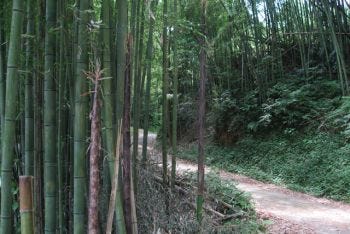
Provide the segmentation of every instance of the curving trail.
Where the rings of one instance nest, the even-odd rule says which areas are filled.
[[[237,188],[250,194],[260,218],[271,220],[272,224],[268,226],[269,233],[301,233],[305,234],[312,233],[330,234],[334,233],[345,234],[350,234],[350,205],[322,198],[318,198],[271,184],[263,183],[244,176],[220,170],[220,177],[226,180],[231,180],[237,183]],[[185,160],[177,159],[177,173],[181,174],[187,172],[194,172],[198,169],[196,164]],[[160,158],[155,150],[152,149],[156,138],[156,133],[149,134],[150,154],[157,163],[161,164]],[[206,172],[210,171],[210,167],[206,167]],[[142,130],[140,136],[142,140]],[[170,158],[168,164],[170,168]]]

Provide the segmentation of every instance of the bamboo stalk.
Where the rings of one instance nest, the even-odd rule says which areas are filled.
[[[200,58],[200,81],[199,96],[198,117],[199,121],[198,142],[198,180],[197,201],[196,199],[197,207],[196,213],[197,215],[197,220],[200,224],[202,221],[202,211],[204,200],[205,167],[204,165],[205,161],[204,146],[204,138],[205,130],[204,126],[205,122],[205,86],[207,78],[207,56],[205,46],[206,44],[204,36],[201,40]],[[205,35],[207,34],[206,25],[206,10],[207,4],[206,0],[201,0],[201,21],[203,34]]]
[[[33,41],[34,29],[34,19],[33,2],[29,0],[27,2],[27,32],[28,37],[26,41],[26,68],[25,91],[25,151],[25,175],[34,175],[34,117],[33,94],[33,45],[34,39]]]
[[[136,207],[135,193],[133,179],[134,175],[132,170],[130,173],[130,178],[131,182],[130,187],[130,191],[131,209],[131,218],[132,230],[132,234],[138,234],[137,220]]]
[[[65,9],[66,0],[62,0],[58,2],[59,22],[60,28],[58,40],[59,44],[59,51],[56,52],[57,57],[57,61],[59,61],[59,68],[57,72],[58,78],[58,90],[57,97],[58,101],[57,126],[58,133],[57,138],[58,142],[57,147],[57,159],[58,203],[58,233],[63,234],[65,231],[65,217],[64,207],[66,198],[68,198],[64,192],[65,171],[65,167],[66,157],[68,151],[67,148],[66,135],[68,132],[68,126],[67,121],[68,113],[66,109],[66,101],[65,96],[68,90],[66,86],[67,80],[70,74],[67,73],[69,68],[65,59],[68,60],[67,55],[67,35],[65,32],[65,28],[67,28],[67,23],[65,19],[67,15],[66,8]]]
[[[32,192],[33,184],[33,177],[31,176],[20,176],[19,181],[20,205],[21,227],[21,234],[33,234],[34,232],[34,224],[33,205],[33,196]]]
[[[124,212],[126,231],[128,233],[132,233],[132,224],[131,201],[132,203],[131,196],[131,164],[130,145],[131,147],[130,138],[130,103],[131,81],[131,59],[132,37],[130,34],[128,38],[127,48],[126,63],[125,78],[124,85],[125,83],[124,92],[124,99],[123,122],[122,128],[123,142],[123,164],[122,162],[123,168],[123,178]]]
[[[78,26],[76,60],[75,81],[74,89],[75,87],[74,124],[74,168],[73,197],[73,232],[76,234],[86,234],[86,210],[87,198],[86,189],[87,181],[85,160],[86,162],[86,153],[87,147],[86,142],[88,121],[87,117],[88,113],[88,107],[89,101],[87,95],[83,95],[88,91],[87,83],[88,83],[84,72],[88,70],[88,65],[89,51],[88,40],[89,34],[87,26],[90,16],[90,0],[79,0],[79,16],[77,20]]]
[[[177,17],[178,13],[177,6],[177,0],[174,0],[174,6],[173,12],[174,10],[173,21],[174,32],[173,39],[173,65],[174,69],[173,82],[173,98],[172,119],[172,147],[173,153],[171,163],[171,188],[173,188],[175,183],[176,171],[176,167],[177,145],[177,128],[178,96],[178,57],[177,52],[178,28],[176,24]]]
[[[126,65],[126,58],[127,38],[127,34],[128,14],[127,16],[128,8],[128,0],[116,0],[117,10],[117,18],[118,16],[117,25],[116,48],[116,59],[117,63],[116,78],[116,94],[115,98],[116,102],[115,113],[117,125],[119,120],[123,118],[124,96],[124,88]],[[126,229],[124,212],[123,207],[124,205],[122,199],[122,188],[120,185],[116,193],[116,224],[118,233],[126,233]],[[116,126],[116,129],[122,128],[122,126]]]
[[[150,16],[149,21],[149,27],[148,38],[146,54],[146,66],[145,66],[147,74],[143,75],[147,75],[146,86],[144,105],[145,106],[144,115],[145,115],[144,120],[143,144],[142,147],[142,161],[145,166],[147,159],[148,132],[149,125],[150,99],[150,95],[152,76],[152,65],[153,43],[153,36],[155,20],[153,16]],[[150,9],[154,12],[156,9],[158,2],[158,0],[152,1]]]
[[[111,234],[112,230],[113,223],[113,219],[116,203],[116,196],[118,184],[119,166],[120,150],[120,146],[122,146],[122,136],[121,132],[122,120],[118,121],[118,126],[116,146],[115,156],[114,167],[114,173],[112,179],[112,187],[111,192],[109,205],[107,222],[106,227],[106,234]]]
[[[89,195],[88,218],[88,234],[97,234],[99,229],[98,218],[99,197],[100,187],[100,178],[99,165],[101,145],[101,119],[100,114],[101,104],[99,98],[99,82],[102,76],[102,71],[101,71],[99,62],[97,61],[95,66],[95,72],[90,76],[94,81],[94,94],[92,111],[90,115],[91,117],[91,132],[90,155],[90,162]]]
[[[168,100],[167,102],[168,86],[169,73],[168,68],[169,68],[168,51],[168,0],[164,0],[163,5],[163,49],[162,47],[163,52],[162,59],[163,59],[162,70],[162,78],[163,82],[162,95],[162,137],[161,141],[162,149],[163,174],[163,183],[166,184],[168,183],[167,172],[167,145],[168,123]]]
[[[55,70],[56,35],[51,31],[56,27],[57,5],[56,1],[52,0],[46,0],[46,19],[45,42],[45,60],[44,67],[45,71],[44,82],[44,125],[44,157],[44,191],[45,197],[44,196],[45,229],[45,233],[54,233],[56,230],[56,221],[57,213],[56,215],[57,187],[57,148],[55,147],[57,143],[57,127],[56,125],[57,121],[55,113],[56,113],[56,93]]]
[[[12,187],[13,172],[14,152],[16,129],[16,124],[18,95],[17,94],[19,87],[19,79],[18,70],[20,58],[22,23],[23,25],[24,11],[24,1],[20,0],[13,0],[12,12],[10,41],[8,53],[6,85],[6,91],[5,116],[3,126],[1,144],[2,148],[1,175],[1,224],[0,233],[13,233],[12,217],[12,204],[13,200]]]

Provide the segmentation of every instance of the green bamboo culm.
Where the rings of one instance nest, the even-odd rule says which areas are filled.
[[[103,107],[103,130],[103,139],[106,150],[108,161],[110,178],[113,178],[114,174],[115,154],[115,137],[113,125],[113,115],[114,109],[113,98],[112,81],[111,56],[110,52],[111,48],[111,19],[110,14],[111,0],[103,0],[102,5],[102,21],[103,23],[101,29],[103,45],[103,64],[104,77],[108,78],[102,81],[103,97],[104,104]],[[117,194],[115,212],[116,210],[116,216],[117,226],[119,233],[125,233],[125,227],[123,209],[120,194],[121,193]],[[117,44],[122,44],[122,42],[118,41]],[[113,179],[110,180],[113,182]]]
[[[131,41],[131,43],[129,44],[131,48],[129,52],[130,56],[130,82],[132,83],[132,87],[137,87],[138,85],[138,79],[134,79],[136,76],[135,68],[137,67],[137,55],[136,50],[137,44],[136,46],[138,27],[138,14],[139,10],[140,0],[131,0],[130,21],[129,19],[130,26],[129,24],[130,29],[129,34]],[[134,163],[136,160],[136,151],[135,154],[133,152],[132,157],[132,167],[131,169],[133,172],[136,171],[136,163]],[[136,127],[134,122],[132,122],[133,128],[133,140],[135,139],[135,134],[137,134],[135,129]],[[134,88],[133,96],[137,96],[137,92]],[[134,104],[130,104],[132,107],[132,111],[134,111],[135,106]],[[132,116],[133,117],[136,116],[134,112]],[[135,183],[134,179],[132,182]],[[132,121],[134,121],[134,119],[132,118]],[[127,220],[127,214],[126,216],[125,214],[126,218]],[[134,143],[133,146],[135,145]]]
[[[69,75],[66,73],[69,68],[67,68],[67,63],[65,63],[66,55],[66,36],[65,32],[67,25],[65,20],[66,14],[66,0],[59,0],[58,3],[58,11],[59,16],[58,18],[60,27],[58,40],[59,44],[59,50],[56,54],[59,65],[57,75],[58,73],[58,113],[57,128],[58,132],[57,155],[57,165],[58,187],[58,233],[63,234],[65,230],[64,217],[64,204],[65,198],[64,187],[63,183],[65,178],[64,167],[66,151],[66,146],[67,120],[66,122],[67,115],[65,99],[66,93],[66,82]]]
[[[103,59],[102,64],[105,78],[102,82],[103,96],[104,105],[103,106],[103,139],[109,164],[110,175],[114,175],[112,174],[114,167],[114,148],[115,140],[114,142],[113,122],[112,117],[113,119],[112,88],[111,66],[110,45],[110,29],[111,31],[110,22],[110,7],[111,5],[110,0],[102,0],[102,23],[101,27],[103,55]]]
[[[204,199],[203,195],[197,195],[196,200],[196,217],[198,222],[201,223],[203,218],[203,209]]]
[[[46,0],[46,18],[45,41],[44,84],[44,146],[44,201],[45,208],[44,221],[44,230],[46,234],[52,233],[56,233],[56,219],[57,215],[56,212],[57,190],[57,150],[56,146],[57,142],[56,111],[56,93],[55,70],[56,35],[55,34],[57,4],[55,0]]]
[[[76,66],[75,95],[74,140],[74,170],[73,215],[73,232],[76,234],[86,234],[86,203],[87,205],[86,196],[87,196],[86,191],[87,182],[86,173],[86,156],[87,146],[86,142],[87,138],[88,110],[88,97],[86,94],[88,90],[87,79],[84,73],[88,70],[88,29],[87,25],[89,20],[89,0],[80,0],[79,9],[78,30],[78,42]]]
[[[172,43],[173,43],[173,65],[174,69],[173,80],[173,97],[172,118],[172,149],[173,151],[171,167],[172,168],[171,173],[171,188],[174,189],[175,187],[176,167],[177,145],[177,118],[178,96],[178,66],[177,45],[177,33],[178,31],[176,22],[177,16],[177,0],[174,0],[173,19],[173,23],[174,31]]]
[[[162,138],[161,142],[162,148],[162,161],[163,165],[162,168],[163,184],[167,184],[167,148],[168,121],[168,103],[167,99],[168,87],[169,72],[168,69],[169,65],[168,58],[168,1],[164,0],[163,5],[163,65],[163,71],[162,78],[163,82],[162,99]]]
[[[6,67],[6,61],[5,56],[6,52],[5,43],[5,28],[4,15],[3,10],[0,10],[0,121],[2,127],[4,119],[5,98],[5,77],[6,71],[5,73]],[[0,5],[0,9],[4,9],[3,2],[1,2]]]
[[[21,48],[21,36],[24,13],[24,1],[20,0],[13,0],[10,40],[7,66],[6,89],[6,96],[4,129],[2,141],[2,153],[1,176],[1,216],[0,233],[13,233],[13,227],[12,222],[13,218],[12,213],[12,181],[13,177],[12,170],[14,155],[15,134],[17,110],[16,105],[18,97],[17,93],[19,89],[18,76],[19,57]]]
[[[330,33],[331,35],[331,40],[333,44],[335,53],[336,53],[338,72],[338,74],[342,89],[343,93],[344,96],[348,95],[350,91],[349,88],[347,73],[346,64],[344,57],[344,54],[341,48],[335,31],[335,27],[333,22],[332,15],[328,1],[324,0],[322,0],[323,8],[326,14]]]
[[[42,112],[43,108],[43,100],[44,60],[44,45],[43,45],[45,33],[45,21],[39,20],[45,17],[45,7],[37,7],[37,14],[35,14],[36,32],[37,43],[35,43],[35,52],[34,56],[35,61],[34,92],[34,118],[35,122],[34,135],[34,175],[35,179],[34,183],[35,185],[33,190],[35,195],[34,197],[35,215],[35,228],[38,234],[42,234],[44,230],[44,212],[43,195],[44,197],[43,188],[43,180],[42,176],[44,168],[43,167],[43,116]],[[37,2],[41,4],[45,1],[41,0]]]
[[[103,102],[102,109],[103,113],[102,124],[102,135],[103,147],[105,148],[104,153],[105,153],[104,158],[107,158],[108,162],[108,168],[103,169],[104,176],[108,178],[107,171],[109,174],[109,178],[113,178],[114,172],[114,161],[115,163],[114,146],[115,142],[114,137],[113,114],[114,112],[113,95],[115,95],[112,90],[113,80],[111,61],[112,55],[110,54],[111,48],[111,19],[110,15],[111,9],[111,0],[103,0],[102,3],[101,13],[101,17],[102,23],[100,29],[100,36],[102,41],[101,45],[103,74],[104,78],[101,82],[102,88],[102,96]],[[110,180],[106,179],[107,184],[103,181],[105,187],[110,187],[109,181]],[[108,191],[110,189],[104,188]]]
[[[145,9],[145,3],[139,0],[137,4],[136,20],[136,32],[134,54],[134,77],[133,75],[134,80],[134,84],[133,91],[134,89],[133,102],[133,142],[137,142],[133,144],[132,159],[132,165],[133,183],[136,194],[137,192],[137,167],[138,149],[139,129],[141,116],[140,118],[141,93],[143,88],[142,85],[141,76],[143,52],[144,23]]]
[[[33,52],[34,28],[34,21],[33,0],[27,0],[27,16],[26,49],[26,66],[25,89],[25,175],[34,175],[34,116],[33,93]]]
[[[196,209],[197,219],[198,223],[201,224],[203,216],[203,208],[205,188],[204,189],[205,179],[205,158],[204,145],[205,123],[205,86],[207,78],[207,65],[206,42],[206,37],[207,33],[206,24],[206,18],[207,0],[200,0],[201,10],[201,26],[203,35],[200,40],[200,52],[199,56],[200,64],[200,72],[199,93],[198,116],[198,163],[197,181],[198,185],[197,196],[197,205]]]
[[[144,131],[143,135],[142,154],[142,160],[143,164],[145,164],[147,160],[147,156],[148,134],[149,125],[150,99],[151,99],[150,95],[152,76],[152,68],[153,46],[153,36],[155,20],[151,15],[149,18],[149,26],[148,39],[146,53],[146,87],[144,103],[145,107],[144,116]],[[153,13],[154,11],[155,13],[158,2],[158,0],[154,0],[151,4],[151,9]]]
[[[124,87],[125,65],[126,44],[128,21],[127,23],[128,0],[117,0],[117,14],[118,18],[117,29],[116,43],[117,63],[117,81],[116,104],[116,118],[117,124],[122,117],[124,101]],[[115,128],[118,129],[119,125]]]
[[[1,141],[3,133],[4,118],[5,102],[5,64],[6,66],[5,57],[5,48],[4,44],[5,38],[4,15],[3,10],[0,10],[0,163],[1,161],[2,154],[1,150],[2,146],[2,141]],[[0,9],[4,9],[6,8],[2,5],[5,3],[1,2],[0,5]]]
[[[126,53],[126,44],[128,19],[127,15],[128,7],[128,0],[116,0],[117,8],[117,14],[118,18],[117,25],[116,48],[117,62],[116,81],[117,85],[116,100],[116,123],[123,117],[124,95],[124,82],[126,59],[125,55]],[[122,234],[126,232],[125,220],[123,208],[122,192],[122,188],[121,183],[118,184],[116,195],[116,224],[118,232]],[[118,123],[116,129],[122,128]]]
[[[21,228],[21,234],[34,234],[34,224],[33,205],[33,196],[32,192],[33,184],[33,177],[31,176],[20,176],[19,181],[20,202],[20,206]]]

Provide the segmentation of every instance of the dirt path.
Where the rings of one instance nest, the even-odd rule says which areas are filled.
[[[262,219],[268,219],[274,221],[269,227],[269,233],[322,233],[326,234],[339,233],[343,234],[350,233],[350,205],[326,199],[318,198],[277,186],[276,185],[263,183],[247,177],[227,172],[220,170],[220,175],[223,179],[235,181],[238,189],[251,194],[252,200],[255,205],[257,212]],[[177,162],[177,173],[183,173],[187,171],[194,172],[197,170],[197,165],[191,162],[179,159]],[[149,134],[150,150],[156,138],[155,134]],[[161,164],[159,157],[152,157]],[[206,167],[206,172],[210,172],[210,167]],[[155,154],[151,149],[151,154]],[[170,159],[168,164],[170,168]]]

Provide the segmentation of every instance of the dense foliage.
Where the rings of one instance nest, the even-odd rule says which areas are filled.
[[[215,139],[219,142],[227,145],[234,143],[247,133],[259,133],[268,132],[272,129],[282,131],[295,131],[303,129],[305,127],[318,127],[319,121],[329,122],[331,117],[326,117],[330,111],[334,111],[339,107],[341,102],[340,98],[341,91],[339,86],[336,81],[330,81],[324,78],[312,77],[307,79],[299,77],[295,75],[288,75],[290,76],[278,82],[267,90],[267,100],[259,106],[257,93],[253,92],[249,92],[242,96],[235,96],[233,91],[224,91],[214,102],[212,113],[209,117],[209,124],[212,120],[215,130]]]

